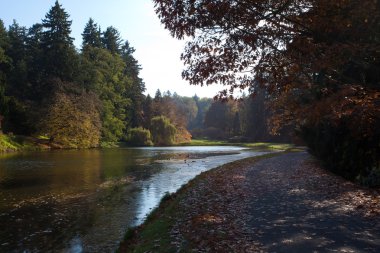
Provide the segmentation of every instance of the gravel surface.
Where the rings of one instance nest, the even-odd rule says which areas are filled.
[[[380,203],[379,192],[362,188],[321,169],[311,156],[305,152],[289,153],[261,160],[255,163],[249,162],[241,162],[223,166],[206,174],[185,192],[178,207],[179,213],[178,217],[174,217],[177,221],[172,230],[173,245],[181,252],[185,249],[194,252],[380,252]]]
[[[249,225],[255,240],[259,241],[265,251],[270,252],[380,252],[380,221],[378,213],[379,209],[379,196],[377,192],[364,189],[344,180],[321,169],[311,158],[307,153],[292,153],[260,161],[250,168],[247,174],[247,184],[251,185],[251,191],[249,209],[250,216]]]

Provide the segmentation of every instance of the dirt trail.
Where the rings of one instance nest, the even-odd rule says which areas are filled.
[[[261,161],[251,168],[247,175],[247,183],[251,185],[252,194],[249,209],[250,216],[249,225],[256,238],[268,252],[380,252],[380,221],[378,213],[379,196],[356,186],[321,169],[310,161],[310,156],[305,153],[293,153]]]
[[[379,193],[359,187],[336,176],[320,168],[310,155],[305,152],[289,153],[261,160],[253,164],[244,162],[234,166],[226,166],[211,172],[186,192],[178,208],[182,211],[172,231],[173,244],[182,249],[191,249],[195,252],[353,252],[380,252],[380,200]]]

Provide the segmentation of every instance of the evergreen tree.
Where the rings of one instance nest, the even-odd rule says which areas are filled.
[[[0,18],[0,63],[2,63],[9,60],[6,60],[5,51],[9,45],[9,41],[8,36],[6,29],[2,20]]]
[[[162,115],[162,106],[161,101],[162,103],[163,99],[160,89],[157,89],[155,96],[153,100],[153,116],[158,116]]]
[[[121,49],[122,41],[119,31],[115,28],[111,26],[106,29],[106,30],[103,34],[102,40],[103,46],[113,54],[119,54],[121,53]]]
[[[59,3],[57,0],[54,5],[45,16],[46,17],[42,21],[43,26],[46,30],[44,33],[44,42],[46,47],[52,46],[56,44],[63,44],[72,45],[73,41],[73,37],[70,37],[71,31],[71,27],[72,21],[67,19],[69,19],[69,15]]]
[[[16,21],[17,20],[13,20],[13,24],[9,27],[8,31],[8,35],[10,47],[7,53],[12,59],[14,63],[15,62],[16,62],[24,59],[26,47],[25,48],[26,38],[26,28],[22,26],[19,25]]]
[[[172,95],[170,91],[171,90],[168,90],[163,92],[163,97],[169,97],[169,99]]]
[[[0,51],[4,53],[0,54],[0,62],[3,62],[5,57],[4,54],[5,49],[9,46],[9,44],[8,37],[6,29],[4,25],[4,23],[0,18],[0,49],[3,51]]]
[[[33,53],[38,50],[39,51],[41,50],[41,46],[43,35],[43,25],[39,23],[37,23],[33,25],[28,29],[27,38],[27,46],[28,50],[32,51]]]
[[[28,79],[28,81],[30,88],[27,95],[29,99],[33,99],[38,98],[38,91],[42,89],[39,87],[42,82],[43,78],[43,74],[41,70],[43,69],[43,58],[44,54],[41,46],[43,34],[43,25],[38,23],[28,29],[26,46],[27,50]]]
[[[143,123],[143,127],[147,129],[150,129],[150,122],[154,115],[154,113],[153,100],[149,94],[148,94],[144,101],[143,106],[143,119],[144,119]]]
[[[2,117],[6,116],[8,109],[8,100],[5,94],[6,84],[6,73],[8,69],[9,71],[10,65],[10,60],[8,56],[6,55],[6,51],[9,45],[9,42],[7,33],[6,29],[2,20],[0,18],[0,117]]]
[[[26,52],[26,28],[21,26],[14,20],[12,25],[9,28],[8,33],[9,43],[9,47],[7,51],[7,55],[12,59],[12,69],[9,75],[9,83],[8,94],[16,97],[21,99],[26,97],[27,90],[27,74],[28,70]]]
[[[82,34],[83,41],[82,42],[82,48],[83,50],[86,46],[90,46],[100,48],[102,47],[101,37],[101,33],[99,28],[92,18],[90,18],[84,29],[84,30]]]
[[[155,94],[154,101],[157,102],[158,102],[162,100],[162,95],[160,89],[157,89],[156,93]]]
[[[143,125],[143,104],[145,97],[143,93],[145,90],[145,84],[139,76],[140,71],[141,67],[138,62],[134,57],[133,54],[136,50],[130,46],[127,40],[122,48],[122,54],[121,54],[126,66],[125,69],[125,73],[130,79],[132,81],[131,86],[127,91],[127,95],[132,101],[132,105],[130,108],[130,121],[132,127],[138,127]]]
[[[30,129],[26,115],[25,104],[24,99],[28,93],[27,86],[27,74],[26,51],[25,42],[26,44],[26,29],[18,25],[18,23],[14,21],[7,32],[4,27],[3,23],[0,24],[0,112],[5,118],[2,125],[4,130],[13,132],[14,133],[28,134]],[[28,110],[32,113],[34,110]]]
[[[58,77],[64,80],[73,81],[77,67],[77,57],[75,49],[73,45],[73,38],[70,37],[72,20],[69,20],[69,15],[60,4],[56,1],[54,6],[48,12],[42,22],[44,29],[42,40],[42,47],[45,55],[44,66],[45,73],[47,77]]]
[[[119,55],[115,55],[105,49],[100,48],[88,47],[83,53],[83,62],[85,62],[87,66],[82,66],[82,68],[90,72],[84,75],[83,86],[93,90],[100,98],[102,105],[101,117],[102,123],[102,143],[119,141],[131,123],[128,120],[129,117],[127,109],[131,107],[131,101],[126,92],[131,85],[129,78],[124,74],[125,64]]]

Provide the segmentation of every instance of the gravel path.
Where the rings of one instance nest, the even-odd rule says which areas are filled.
[[[378,213],[378,196],[358,187],[324,171],[310,161],[310,156],[306,153],[291,153],[260,161],[248,170],[246,183],[251,186],[249,212],[251,216],[248,223],[255,240],[259,241],[264,251],[273,252],[380,252],[380,221]]]
[[[173,218],[177,220],[176,225],[172,229],[173,244],[181,252],[191,250],[191,252],[350,252],[380,252],[380,202],[379,193],[361,188],[334,175],[320,168],[310,155],[305,152],[289,153],[261,160],[255,163],[245,162],[224,166],[208,173],[194,185],[185,192],[178,208],[180,214]]]

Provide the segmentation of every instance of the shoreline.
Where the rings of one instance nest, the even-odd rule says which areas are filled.
[[[12,135],[8,134],[0,133],[0,154],[34,151],[64,150],[96,149],[121,148],[136,148],[142,146],[131,146],[124,142],[108,143],[99,144],[99,147],[77,148],[63,147],[62,145],[55,143],[50,142],[48,139],[36,137],[28,136]],[[259,142],[256,143],[252,142],[243,143],[239,143],[224,141],[219,141],[198,139],[194,139],[187,143],[178,143],[174,145],[168,146],[153,146],[156,147],[179,147],[190,146],[188,147],[197,146],[235,146],[255,149],[262,150],[277,150],[282,151],[288,149],[295,148],[294,144],[281,143]]]
[[[321,230],[316,234],[313,228],[304,228],[306,235],[304,241],[293,241],[285,239],[287,235],[295,232],[294,223],[301,227],[308,226],[309,222],[318,227],[320,220],[312,218],[318,213],[322,215],[334,238],[337,228],[343,218],[349,229],[357,226],[368,233],[380,231],[380,225],[372,229],[372,223],[380,220],[380,198],[378,190],[366,188],[343,179],[324,169],[312,156],[305,152],[293,152],[297,150],[286,151],[248,158],[223,165],[202,173],[179,189],[176,193],[164,197],[157,208],[148,216],[143,224],[128,230],[117,251],[121,253],[130,252],[136,253],[151,252],[206,252],[271,252],[286,248],[285,252],[305,252],[311,249],[302,248],[306,241],[318,249],[320,240],[324,240],[325,232]],[[345,237],[350,235],[344,230],[339,230],[338,240],[327,240],[325,243],[337,248],[345,246],[341,243]],[[353,247],[359,247],[360,243],[357,238],[351,238],[348,243]],[[372,249],[378,247],[369,238],[365,238],[367,246]],[[292,216],[293,212],[301,214],[285,224],[286,218]],[[261,234],[264,226],[268,233]],[[359,224],[353,224],[350,220],[356,220]]]
[[[116,252],[120,253],[131,252],[149,252],[153,250],[152,252],[177,252],[172,247],[170,239],[171,234],[169,228],[175,224],[174,215],[178,215],[179,210],[176,207],[181,201],[185,194],[189,191],[196,185],[203,181],[207,177],[224,170],[233,168],[234,166],[241,167],[254,164],[261,160],[280,155],[286,152],[291,152],[290,150],[276,153],[266,154],[254,157],[247,158],[222,165],[202,173],[181,187],[177,192],[164,196],[158,206],[148,215],[146,219],[141,225],[128,229],[124,237],[124,239],[120,244],[119,248]],[[158,241],[160,245],[158,248]]]

